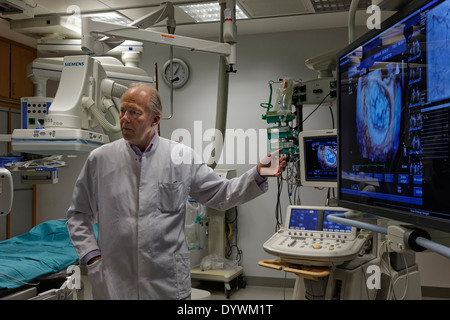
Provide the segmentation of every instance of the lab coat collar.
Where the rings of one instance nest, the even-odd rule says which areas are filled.
[[[156,148],[156,145],[159,140],[159,137],[157,132],[155,129],[155,133],[154,136],[145,150],[142,153],[141,151],[136,145],[129,143],[129,144],[131,148],[134,152],[138,158],[136,159],[141,163],[143,155],[146,153],[151,151],[154,145],[155,145]]]

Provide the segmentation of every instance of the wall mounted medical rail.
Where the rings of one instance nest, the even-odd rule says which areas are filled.
[[[375,215],[350,210],[345,213],[331,214],[327,217],[329,221],[351,226],[387,235],[390,247],[395,251],[400,253],[404,253],[412,251],[421,252],[427,249],[450,259],[450,248],[437,242],[431,241],[431,235],[441,237],[448,242],[450,238],[450,234],[434,230],[426,230],[418,228],[412,225],[398,225],[386,226],[388,227],[373,224],[358,220],[365,219],[385,219]]]

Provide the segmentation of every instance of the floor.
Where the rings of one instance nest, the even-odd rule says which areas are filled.
[[[293,288],[271,287],[264,286],[248,285],[244,288],[232,291],[231,295],[227,299],[224,288],[222,283],[204,283],[199,286],[199,289],[201,290],[199,298],[203,298],[200,296],[205,293],[208,294],[207,299],[212,300],[292,300]],[[82,280],[84,287],[83,293],[84,297],[78,297],[86,300],[92,300],[91,290],[89,281],[86,275],[82,275]],[[440,300],[443,298],[423,297],[423,300]],[[444,300],[450,299],[450,298],[444,298]]]
[[[288,288],[285,290],[279,287],[273,287],[251,286],[247,285],[246,287],[233,291],[228,299],[231,300],[286,300],[284,299],[290,300],[292,297],[293,288]],[[208,299],[213,300],[218,300],[227,299],[222,284],[212,284],[204,286],[199,290],[204,290],[200,294],[207,292],[209,293]],[[82,274],[82,281],[84,286],[83,295],[85,297],[78,297],[84,300],[92,300],[91,287],[87,276]]]
[[[293,288],[270,287],[262,286],[256,286],[248,285],[244,288],[241,288],[232,292],[228,299],[223,288],[223,284],[216,284],[218,285],[202,286],[200,288],[201,290],[205,289],[205,291],[210,293],[209,300],[220,300],[224,299],[235,300],[292,300]],[[193,294],[193,299],[195,299],[195,295]]]

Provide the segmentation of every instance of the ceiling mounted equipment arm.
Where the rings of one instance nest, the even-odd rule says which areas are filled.
[[[118,45],[124,40],[133,40],[143,42],[149,42],[158,44],[162,44],[194,51],[218,54],[226,57],[228,66],[236,63],[236,53],[235,49],[236,43],[235,39],[230,39],[225,43],[211,41],[164,33],[148,30],[141,29],[141,26],[146,27],[154,21],[161,21],[164,15],[168,13],[172,10],[169,5],[157,18],[152,18],[148,15],[139,19],[127,26],[110,23],[95,21],[90,18],[82,18],[82,34],[81,43],[83,52],[88,54],[103,55]],[[168,25],[173,23],[168,21]],[[172,17],[170,20],[175,21]]]
[[[166,22],[168,33],[174,34],[176,26],[176,22],[174,18],[174,8],[172,2],[166,2],[163,7],[154,12],[148,14],[136,20],[129,24],[129,26],[134,26],[140,29],[145,29],[149,27],[158,23],[167,18],[167,22]]]
[[[174,18],[174,8],[172,2],[166,2],[161,8],[142,17],[128,24],[127,26],[136,27],[140,29],[145,29],[158,23],[167,18],[167,22],[166,22],[168,33],[173,34],[175,31],[176,26],[176,22]],[[107,43],[103,46],[106,48],[110,47],[113,48],[123,43],[124,39],[113,37],[106,36],[98,40],[103,43]]]

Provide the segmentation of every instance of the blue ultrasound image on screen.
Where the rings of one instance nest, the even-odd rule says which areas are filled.
[[[337,139],[335,136],[330,138],[314,137],[309,137],[305,139],[304,149],[306,165],[305,181],[331,181],[336,180],[337,172]]]
[[[320,166],[323,170],[335,170],[337,167],[337,150],[335,146],[324,145],[320,145],[317,149],[317,159]]]
[[[385,162],[393,157],[396,153],[398,149],[399,141],[401,105],[401,89],[397,74],[401,73],[398,64],[391,64],[387,66],[388,72],[384,76],[381,69],[377,69],[360,78],[358,82],[357,93],[356,119],[358,147],[362,158],[368,159],[373,162]]]
[[[427,63],[428,67],[427,72],[428,100],[429,103],[448,98],[450,97],[450,18],[450,2],[444,2],[439,6],[429,11],[427,15]]]
[[[292,209],[291,212],[289,224],[289,229],[298,230],[317,230],[317,224],[319,211],[315,210],[307,209]]]

